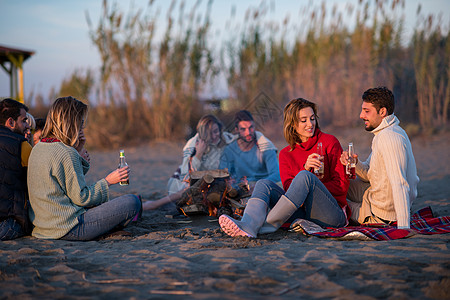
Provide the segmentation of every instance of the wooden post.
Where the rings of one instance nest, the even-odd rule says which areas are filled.
[[[23,70],[22,66],[17,69],[18,71],[18,81],[19,87],[18,94],[18,98],[17,100],[22,103],[24,103],[24,92],[23,75]]]
[[[12,64],[11,66],[11,70],[10,91],[10,95],[13,99],[17,99],[18,95],[17,90],[17,68],[15,64]]]
[[[17,60],[17,71],[18,79],[17,77],[18,88],[17,95],[18,99],[17,100],[22,103],[24,103],[24,93],[23,74],[23,68],[24,56],[22,55],[18,55]]]
[[[11,80],[10,83],[11,93],[11,97],[16,99],[18,101],[24,103],[24,99],[23,78],[23,68],[24,56],[20,55],[6,54],[8,58],[11,63],[11,72],[10,76]]]

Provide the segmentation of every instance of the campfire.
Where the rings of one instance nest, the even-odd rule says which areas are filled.
[[[217,170],[201,171],[195,171],[190,173],[190,187],[183,194],[181,198],[176,204],[178,209],[185,215],[200,214],[206,214],[210,216],[218,217],[222,214],[230,215],[238,218],[242,216],[246,201],[250,195],[250,191],[248,183],[245,177],[237,186],[231,179],[227,169],[222,170],[218,169]]]

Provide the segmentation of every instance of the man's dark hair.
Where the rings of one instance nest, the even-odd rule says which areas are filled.
[[[27,112],[29,110],[27,106],[22,103],[19,102],[10,98],[6,98],[1,101],[0,102],[0,123],[1,125],[5,125],[6,121],[10,118],[11,118],[16,121],[20,115],[20,110],[23,109]]]
[[[235,127],[238,128],[239,122],[244,121],[249,121],[254,122],[254,120],[250,112],[246,110],[241,110],[235,114]]]
[[[383,86],[380,87],[372,88],[365,91],[362,96],[363,101],[373,104],[378,113],[384,106],[387,110],[387,114],[389,115],[393,114],[395,107],[395,101],[393,93],[387,88]]]

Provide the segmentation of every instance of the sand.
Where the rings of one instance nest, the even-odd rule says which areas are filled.
[[[298,233],[281,231],[256,239],[244,238],[231,238],[222,233],[216,220],[206,216],[193,217],[191,223],[185,224],[166,218],[163,209],[144,213],[142,220],[126,229],[132,235],[115,235],[89,242],[72,242],[56,240],[40,240],[29,236],[11,241],[0,242],[0,299],[89,299],[238,299],[257,298],[280,299],[450,299],[450,234],[428,236],[417,235],[404,239],[389,241],[346,241],[304,236]],[[430,205],[437,216],[450,215],[450,159],[449,155],[450,133],[442,133],[431,138],[415,137],[412,141],[420,178],[419,196],[413,207],[414,211]],[[148,200],[164,195],[168,178],[180,162],[183,143],[160,143],[148,144],[133,148],[124,147],[128,162],[132,169],[131,185],[127,187],[113,186],[111,196],[127,193],[138,193]],[[92,166],[87,178],[90,182],[102,177],[117,166],[119,148],[109,151],[91,152]],[[369,152],[371,135],[358,128],[333,132],[344,145],[353,140],[357,152],[365,158]],[[284,145],[283,141],[275,141],[280,150]]]

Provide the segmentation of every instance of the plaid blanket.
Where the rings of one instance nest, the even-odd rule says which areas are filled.
[[[341,228],[323,228],[310,221],[299,219],[293,222],[290,227],[292,231],[299,232],[310,235],[326,238],[353,239],[366,240],[391,240],[395,239],[406,238],[416,234],[435,234],[450,233],[450,216],[434,217],[430,207],[426,207],[413,214],[411,221],[411,230],[397,228],[395,223],[391,225],[381,224],[366,224],[359,226],[349,226]]]

